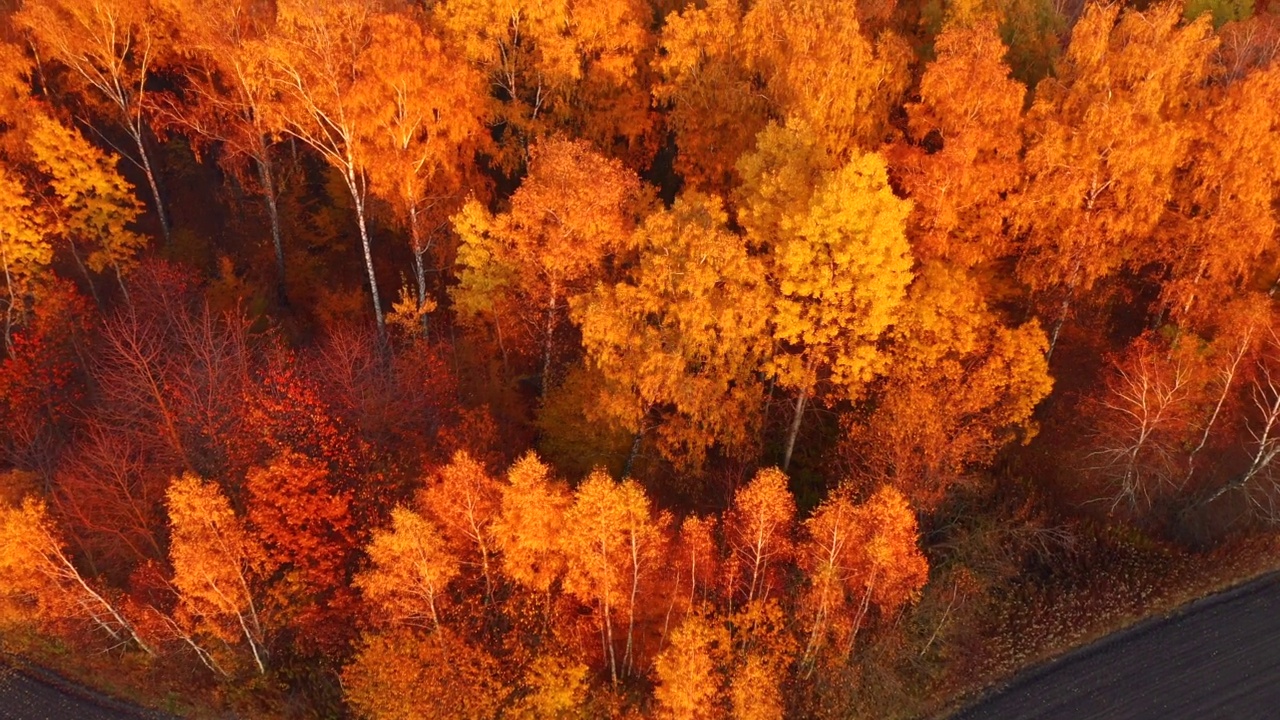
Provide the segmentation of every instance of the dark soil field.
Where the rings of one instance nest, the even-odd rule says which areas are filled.
[[[1167,617],[1152,619],[1020,675],[952,718],[959,720],[1244,720],[1280,717],[1280,583],[1280,577],[1273,575],[1233,590],[1195,602]]]
[[[139,720],[143,719],[158,720],[167,716],[133,707],[71,684],[44,672],[17,670],[0,665],[0,720]]]

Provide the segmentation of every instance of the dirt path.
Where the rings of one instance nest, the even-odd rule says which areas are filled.
[[[1228,592],[1192,603],[1170,616],[1149,620],[1014,678],[1011,682],[954,716],[952,720],[1237,720],[1280,718],[1280,576],[1273,575]]]

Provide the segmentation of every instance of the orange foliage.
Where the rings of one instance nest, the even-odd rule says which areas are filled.
[[[1009,77],[1010,70],[1004,60],[1006,49],[992,20],[981,20],[969,25],[950,25],[936,40],[937,59],[928,65],[920,80],[920,101],[906,104],[912,144],[899,144],[892,150],[896,172],[909,196],[916,201],[912,216],[912,248],[921,260],[944,260],[963,266],[978,266],[1008,255],[1007,237],[1002,231],[1008,208],[1002,197],[1015,188],[1022,178],[1020,133],[1025,87]]]
[[[808,539],[802,546],[801,563],[809,578],[810,585],[805,597],[805,612],[809,633],[805,659],[811,663],[831,635],[837,638],[847,656],[870,607],[874,607],[885,613],[893,613],[904,604],[917,598],[928,579],[928,564],[918,546],[919,539],[915,516],[902,494],[886,485],[875,492],[864,505],[854,505],[846,493],[838,491],[824,501],[805,524]]]
[[[451,720],[464,717],[479,720],[495,717],[508,691],[497,678],[497,663],[484,652],[445,629],[426,634],[412,630],[401,630],[369,638],[342,674],[347,698],[362,717],[390,720]]]
[[[781,585],[780,575],[785,564],[791,559],[796,508],[784,474],[775,468],[759,471],[747,485],[736,492],[726,523],[726,541],[732,553],[725,567],[730,594],[741,596],[746,605],[758,599],[764,600]]]
[[[511,199],[511,210],[495,216],[473,200],[454,218],[455,231],[460,235],[458,283],[451,293],[461,321],[482,327],[491,324],[499,348],[514,340],[541,350],[540,383],[544,397],[561,351],[559,341],[568,298],[583,291],[604,276],[607,258],[626,249],[642,205],[640,179],[618,162],[602,156],[580,141],[551,139],[531,149],[530,173]]]
[[[493,527],[494,536],[502,552],[503,569],[506,576],[535,592],[548,593],[553,585],[565,572],[566,562],[560,543],[560,534],[563,530],[566,512],[572,500],[567,488],[550,477],[550,468],[529,452],[508,470],[507,483],[501,486],[501,512]]]
[[[357,545],[349,495],[336,487],[326,464],[286,449],[263,467],[251,469],[245,480],[249,523],[264,549],[271,574],[271,592],[274,620],[300,633],[299,644],[305,648],[332,652],[350,638],[354,599],[348,583],[348,571]]]
[[[497,545],[492,528],[498,514],[501,497],[497,482],[489,476],[485,468],[464,451],[459,451],[420,495],[420,503],[440,527],[464,563],[478,568],[483,576],[485,603],[490,602],[493,592],[493,574]]]
[[[1075,16],[1048,0],[436,0],[27,0],[0,21],[0,629],[54,633],[72,652],[92,647],[139,655],[154,678],[202,664],[219,682],[210,692],[255,711],[380,718],[756,718],[906,714],[881,699],[944,686],[988,619],[1061,578],[1054,543],[1087,526],[1161,549],[1280,523],[1280,344],[1274,295],[1280,283],[1280,20],[1265,8],[1217,28],[1196,7],[1086,3]],[[184,199],[172,233],[161,187]],[[370,299],[374,323],[340,322]],[[399,295],[386,312],[379,287],[394,278]]]

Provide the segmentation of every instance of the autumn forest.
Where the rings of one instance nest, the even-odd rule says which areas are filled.
[[[260,717],[781,719],[924,717],[1073,639],[1061,627],[1150,611],[1153,596],[1206,587],[1203,577],[1271,545],[1280,516],[1280,15],[1258,0],[1193,0],[1183,4],[1031,0],[5,0],[0,16],[0,655],[28,658],[177,714]]]

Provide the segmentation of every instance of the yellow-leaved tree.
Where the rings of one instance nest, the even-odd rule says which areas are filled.
[[[192,648],[207,666],[225,675],[234,671],[238,647],[247,647],[258,673],[266,673],[265,625],[259,611],[258,584],[262,578],[266,560],[263,548],[247,531],[241,518],[237,517],[222,489],[215,484],[187,474],[173,480],[167,493],[170,534],[169,556],[173,571],[172,584],[180,599],[170,628]]]
[[[431,480],[420,496],[420,501],[452,546],[452,551],[464,564],[476,568],[483,578],[485,604],[492,600],[497,546],[492,527],[498,516],[501,494],[497,481],[490,476],[482,464],[474,459],[465,451],[459,451]]]
[[[360,716],[377,720],[453,720],[460,718],[483,720],[497,717],[509,692],[499,679],[501,667],[493,657],[447,627],[427,633],[416,629],[403,628],[395,631],[366,638],[355,657],[342,671],[343,695]]]
[[[1143,244],[1144,255],[1166,266],[1169,278],[1162,287],[1164,305],[1174,320],[1201,326],[1213,318],[1232,298],[1258,285],[1256,274],[1268,264],[1264,259],[1275,255],[1277,239],[1277,186],[1280,181],[1280,119],[1274,111],[1274,98],[1280,97],[1280,65],[1271,60],[1270,64],[1243,68],[1205,86],[1199,114],[1190,119],[1195,129],[1185,173],[1176,174],[1169,205],[1177,209],[1178,222],[1161,223],[1158,240]],[[1273,274],[1269,291],[1273,295],[1280,279]]]
[[[1051,304],[1042,310],[1050,323],[1050,353],[1077,297],[1123,269],[1138,270],[1150,260],[1143,249],[1166,216],[1174,184],[1189,156],[1194,124],[1189,118],[1199,89],[1207,79],[1215,43],[1207,18],[1183,26],[1180,7],[1167,3],[1143,11],[1091,4],[1073,30],[1066,54],[1057,64],[1054,76],[1039,82],[1026,121],[1025,181],[1013,204],[1013,221],[1021,239],[1020,279]]]
[[[88,577],[75,565],[65,539],[44,502],[31,495],[16,505],[0,505],[0,621],[32,622],[52,627],[69,622],[86,625],[105,634],[115,648],[132,642],[149,655],[155,653],[124,612],[117,596]]]
[[[27,312],[27,298],[33,296],[46,269],[53,259],[53,246],[45,230],[48,220],[33,204],[23,184],[4,167],[0,167],[0,267],[5,285],[6,297],[0,299],[4,308],[3,342],[6,352],[11,352],[11,333],[15,325],[21,324]]]
[[[508,470],[507,482],[501,486],[500,513],[491,530],[502,554],[502,569],[507,577],[532,591],[549,596],[553,585],[565,572],[566,562],[561,542],[566,512],[573,500],[566,484],[553,480],[550,468],[530,451]]]
[[[589,668],[584,664],[556,655],[538,656],[530,665],[523,682],[527,694],[503,717],[512,717],[518,720],[574,720],[585,716],[584,707],[588,700],[591,688],[589,680]]]
[[[147,103],[161,132],[177,131],[183,133],[198,157],[213,151],[220,167],[243,186],[257,191],[263,201],[269,223],[277,270],[276,289],[278,298],[287,303],[284,233],[279,198],[285,174],[273,155],[277,144],[270,127],[267,106],[271,99],[270,77],[263,57],[261,40],[271,30],[273,19],[262,4],[252,0],[230,0],[210,3],[199,0],[167,0],[172,26],[166,41],[170,75],[182,78],[181,89],[149,94]]]
[[[129,158],[142,169],[149,185],[165,242],[171,239],[170,221],[163,202],[151,149],[151,131],[144,110],[148,81],[154,70],[160,50],[157,39],[164,31],[166,20],[162,15],[163,5],[145,0],[32,0],[24,3],[14,19],[18,25],[28,30],[35,46],[42,55],[67,68],[71,89],[79,92],[88,106],[111,118],[126,132],[137,154]]]
[[[712,620],[692,613],[672,631],[669,645],[656,658],[654,672],[656,685],[654,696],[658,706],[657,718],[664,720],[713,720],[723,717],[723,680],[721,668],[728,643],[728,634]]]
[[[649,500],[640,484],[630,479],[617,483],[601,471],[595,471],[577,488],[573,504],[565,513],[563,543],[567,564],[563,590],[595,611],[600,630],[602,656],[614,686],[641,663],[636,656],[635,626],[637,617],[647,599],[645,591],[657,571],[664,539]]]
[[[929,263],[920,269],[896,325],[886,335],[892,362],[877,390],[874,408],[867,416],[848,422],[843,452],[869,483],[889,483],[906,495],[917,508],[932,509],[953,485],[981,474],[968,472],[990,462],[999,450],[1014,439],[1030,440],[1036,430],[1032,413],[1053,387],[1045,355],[1049,340],[1035,319],[1017,326],[989,307],[978,282],[965,271]]]
[[[726,193],[737,183],[735,164],[740,157],[751,149],[754,138],[768,120],[770,107],[766,96],[759,92],[748,64],[746,38],[743,29],[744,9],[741,0],[709,0],[704,4],[691,3],[682,10],[668,15],[661,34],[661,52],[654,62],[660,80],[653,89],[655,101],[668,108],[666,123],[673,130],[677,149],[674,168],[688,186],[706,192]]]
[[[896,320],[912,276],[912,258],[904,228],[912,204],[895,196],[889,185],[885,163],[879,155],[856,153],[848,162],[836,162],[804,123],[784,127],[772,125],[758,136],[756,150],[738,163],[743,179],[739,219],[750,241],[763,250],[768,275],[773,285],[772,334],[777,346],[769,368],[779,384],[795,393],[795,410],[785,443],[782,468],[788,468],[807,400],[825,383],[830,400],[857,398],[886,365],[880,339]]]
[[[124,278],[136,264],[138,253],[147,245],[147,238],[131,229],[143,209],[130,183],[118,172],[115,161],[110,155],[91,144],[77,131],[40,112],[31,119],[27,142],[36,166],[44,175],[52,194],[49,204],[50,217],[45,227],[68,243],[76,259],[80,262],[80,248],[89,252],[83,263],[95,272],[112,269],[127,302],[129,298]]]
[[[484,122],[489,111],[484,93],[483,76],[449,50],[436,29],[427,26],[429,19],[414,11],[376,16],[368,49],[360,55],[358,72],[373,79],[380,87],[356,98],[362,103],[358,111],[368,119],[357,128],[370,155],[368,168],[371,191],[389,204],[397,223],[409,231],[416,285],[416,309],[421,315],[432,307],[427,294],[426,259],[438,238],[448,230],[448,218],[459,209],[468,190],[479,184],[474,163],[476,152],[487,145],[488,135]]]
[[[618,161],[605,158],[584,142],[555,139],[540,143],[531,152],[530,173],[510,199],[510,209],[495,216],[477,202],[469,201],[453,222],[462,242],[458,252],[458,283],[451,291],[461,321],[478,327],[490,325],[502,348],[515,330],[522,332],[527,344],[540,349],[540,385],[543,397],[552,382],[569,298],[588,289],[605,274],[607,259],[626,248],[643,206],[640,179]]]
[[[759,471],[747,484],[736,492],[725,525],[725,539],[731,554],[724,569],[731,598],[741,596],[744,605],[767,600],[782,584],[783,569],[792,558],[794,540],[793,535],[796,507],[786,476],[776,468],[767,468]]]
[[[906,104],[911,143],[898,143],[891,151],[894,170],[914,205],[910,228],[913,251],[922,260],[945,260],[961,266],[980,266],[1001,258],[1012,252],[1003,225],[1009,210],[1004,198],[1022,180],[1021,129],[1025,87],[1012,78],[1004,58],[1007,51],[991,18],[968,23],[948,25],[935,41],[936,59],[927,65],[920,81],[919,101]]]
[[[758,372],[769,352],[768,323],[770,297],[761,261],[750,256],[743,237],[728,230],[726,214],[718,197],[686,192],[671,207],[648,216],[633,238],[638,260],[619,284],[604,284],[573,302],[571,315],[580,326],[587,357],[605,380],[598,400],[587,412],[619,426],[637,438],[623,473],[628,475],[642,435],[655,430],[661,454],[682,468],[699,469],[708,448],[717,444],[731,455],[744,457],[754,443],[764,392]]]
[[[447,598],[446,587],[459,573],[459,562],[434,524],[414,511],[401,506],[392,509],[390,529],[375,531],[366,550],[372,566],[357,576],[355,583],[361,590],[367,602],[376,612],[375,619],[381,624],[392,626],[399,624],[438,628],[440,623],[440,606]]]
[[[764,85],[773,104],[772,117],[780,122],[797,120],[811,128],[817,145],[843,163],[880,146],[888,129],[890,112],[898,105],[910,81],[909,66],[913,53],[907,41],[890,30],[870,31],[865,14],[858,11],[871,3],[859,3],[853,8],[845,0],[761,0],[753,4],[745,16],[743,28],[749,67]]]
[[[494,113],[500,129],[498,165],[511,173],[526,163],[528,146],[553,135],[565,134],[584,138],[603,153],[628,159],[633,167],[645,167],[657,146],[647,84],[648,58],[653,52],[653,11],[646,0],[446,0],[435,4],[432,11],[460,53],[484,74],[492,90]]]
[[[838,490],[826,499],[805,523],[806,538],[799,546],[800,564],[808,579],[808,587],[802,599],[802,614],[808,627],[808,641],[801,664],[811,669],[818,653],[831,641],[838,645],[845,658],[850,653],[869,610],[874,607],[883,613],[892,613],[905,604],[916,600],[928,579],[928,562],[918,547],[919,537],[916,518],[905,498],[892,487],[883,486],[863,504],[855,505],[845,490]]]
[[[32,86],[30,81],[34,65],[32,60],[24,50],[23,46],[10,40],[0,40],[0,120],[11,128],[21,123],[29,107]],[[0,141],[0,146],[6,146],[14,134],[8,132]]]
[[[252,51],[261,55],[273,95],[264,108],[270,127],[276,132],[294,138],[310,147],[339,175],[353,205],[374,312],[380,336],[385,336],[385,317],[374,266],[369,218],[369,170],[372,160],[366,138],[376,123],[368,109],[380,97],[387,97],[390,93],[364,65],[363,56],[372,47],[374,27],[378,25],[381,5],[374,0],[281,0],[277,5],[277,22],[274,31],[253,45]]]
[[[733,164],[752,148],[752,139],[770,122],[798,121],[811,127],[817,146],[842,161],[881,145],[890,114],[908,87],[911,51],[907,42],[889,30],[869,35],[856,8],[837,0],[764,0],[748,5],[737,0],[711,0],[669,15],[661,36],[662,53],[654,63],[661,80],[654,87],[655,100],[667,107],[677,146],[676,169],[695,189],[727,193],[743,172]]]

